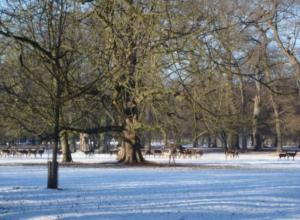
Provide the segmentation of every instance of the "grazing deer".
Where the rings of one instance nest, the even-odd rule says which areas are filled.
[[[149,150],[144,150],[144,152],[143,152],[145,156],[149,156],[149,157],[154,154],[153,153],[152,151],[148,149]]]
[[[286,153],[288,160],[290,156],[291,157],[293,158],[293,161],[297,153],[297,151],[292,151],[288,152],[290,151],[286,152]]]
[[[184,159],[185,157],[192,158],[192,156],[194,156],[195,151],[192,149],[185,149],[184,152]]]
[[[189,150],[185,148],[180,145],[179,144],[177,151],[178,157],[181,158],[181,157],[184,158],[189,155],[190,151],[189,153]]]
[[[42,148],[38,150],[38,153],[42,159],[42,155],[44,154],[45,149],[43,148]]]
[[[225,156],[227,160],[228,156],[231,156],[232,158],[236,158],[234,157],[238,158],[239,157],[239,153],[238,149],[234,149],[230,148],[229,150],[229,148],[225,148]]]
[[[4,156],[4,157],[9,156],[10,152],[9,149],[2,149],[0,153],[1,157]]]
[[[23,155],[27,157],[29,153],[29,151],[25,149],[18,149],[17,148],[16,153],[21,156]]]
[[[199,149],[195,149],[195,153],[194,151],[196,159],[198,157],[196,156],[202,157],[204,153],[203,152],[203,151]]]
[[[84,153],[85,155],[90,157],[94,155],[94,149],[92,149],[84,151]]]
[[[288,157],[287,156],[287,152],[280,152],[279,155],[279,159],[284,158]]]
[[[163,150],[161,149],[154,149],[153,151],[153,155],[155,159],[155,156],[161,157],[163,154]]]
[[[38,149],[29,149],[29,156],[33,155],[34,157],[35,158],[36,158],[37,150]]]

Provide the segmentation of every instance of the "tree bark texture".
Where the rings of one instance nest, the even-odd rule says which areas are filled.
[[[70,147],[68,140],[68,132],[66,131],[62,131],[60,135],[60,140],[62,151],[62,162],[72,162],[72,157]]]
[[[122,140],[121,149],[118,155],[118,161],[127,164],[134,164],[143,163],[144,159],[141,152],[141,145],[140,140],[134,128],[134,122],[132,118],[126,118],[125,123],[124,129],[122,132]]]

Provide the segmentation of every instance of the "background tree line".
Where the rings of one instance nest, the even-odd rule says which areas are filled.
[[[107,143],[110,135],[120,139],[122,149],[119,159],[125,163],[140,163],[144,161],[140,150],[142,146],[150,147],[151,139],[172,140],[177,143],[192,142],[196,146],[202,138],[207,138],[208,145],[215,146],[220,142],[224,148],[239,148],[246,150],[250,140],[257,151],[267,142],[276,146],[279,151],[286,142],[300,143],[300,106],[299,97],[300,70],[299,55],[299,11],[300,2],[295,0],[259,0],[255,1],[237,0],[212,1],[202,0],[169,1],[149,0],[113,0],[103,1],[39,0],[23,1],[12,0],[1,2],[0,17],[0,135],[3,142],[21,137],[35,137],[42,140],[54,140],[53,156],[55,161],[60,141],[63,151],[63,161],[72,161],[69,144],[70,140],[82,133],[93,135],[97,143],[102,146]]]

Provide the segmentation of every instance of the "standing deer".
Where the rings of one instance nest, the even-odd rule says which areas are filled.
[[[228,156],[231,156],[232,158],[236,158],[234,157],[238,158],[239,157],[239,153],[238,149],[226,148],[225,149],[225,158],[227,159]]]
[[[297,151],[289,151],[286,153],[287,155],[288,160],[290,156],[291,157],[292,157],[294,161],[294,159],[297,153]]]
[[[169,165],[171,164],[171,160],[173,160],[173,164],[175,165],[175,159],[177,155],[177,146],[173,144],[171,144],[169,149],[168,150],[169,164]]]
[[[46,149],[42,148],[38,150],[38,153],[42,159],[43,154],[45,150]]]

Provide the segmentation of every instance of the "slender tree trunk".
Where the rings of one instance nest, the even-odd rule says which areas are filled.
[[[275,122],[276,140],[276,148],[278,152],[282,151],[282,142],[281,127],[280,120],[279,109],[278,105],[276,101],[276,95],[269,91],[269,96],[271,104],[273,109]],[[271,70],[268,64],[267,46],[268,42],[266,32],[261,29],[259,30],[261,31],[263,38],[263,45],[264,60],[263,58],[265,71],[267,81],[270,82],[271,82],[272,79],[271,74]]]
[[[276,147],[277,151],[282,151],[282,141],[281,126],[279,112],[277,104],[274,99],[273,95],[271,93],[270,95],[271,103],[273,108],[275,121],[276,140]]]
[[[231,149],[234,148],[234,142],[233,139],[234,141],[233,134],[232,132],[227,132],[227,148]]]
[[[207,138],[207,145],[209,149],[211,147],[212,139],[210,133]]]
[[[147,152],[151,152],[151,148],[152,134],[151,130],[148,130],[144,132],[144,141],[145,151]],[[145,111],[145,115],[146,121],[148,125],[151,125],[152,119],[152,115],[151,110],[148,106]]]
[[[227,143],[228,138],[226,132],[223,130],[222,130],[220,135],[221,139],[220,138],[222,145],[222,147],[226,150],[228,147],[228,141]]]
[[[247,135],[246,120],[246,114],[247,116],[246,109],[246,97],[244,85],[244,81],[242,75],[243,74],[239,74],[240,82],[240,86],[241,104],[240,118],[241,122],[240,130],[241,132],[241,136],[242,150],[243,152],[247,151]],[[238,72],[241,73],[241,71]]]
[[[166,130],[164,128],[163,131],[163,135],[164,147],[167,147],[169,143],[168,142],[168,134]]]
[[[151,146],[152,136],[150,131],[146,131],[148,132],[145,132],[145,151],[147,152],[151,152]]]
[[[216,148],[217,146],[217,139],[214,135],[213,139],[213,143],[212,148]]]
[[[194,149],[196,147],[198,147],[198,142],[199,138],[198,131],[198,125],[197,127],[198,123],[197,117],[196,106],[195,101],[192,101],[193,115],[193,145]],[[194,97],[196,97],[196,94],[194,94]]]
[[[277,151],[282,151],[282,144],[281,127],[280,122],[279,109],[276,100],[276,95],[274,94],[270,91],[268,91],[271,104],[273,108],[275,123],[275,131],[276,133],[275,144]],[[272,81],[271,72],[271,70],[268,63],[268,56],[267,52],[268,40],[266,32],[261,28],[258,25],[258,29],[260,30],[263,39],[262,44],[262,54],[264,55],[263,60],[262,58],[265,71],[267,81],[270,82]],[[285,49],[281,43],[279,36],[274,37],[276,38],[278,44],[281,48],[283,50]],[[277,32],[277,30],[273,25],[273,31]],[[296,62],[290,57],[289,57],[292,61]]]
[[[68,140],[68,132],[66,131],[62,131],[60,134],[60,140],[62,151],[62,162],[72,162],[72,159],[70,147]]]
[[[258,95],[256,95],[254,99],[254,103],[253,120],[253,128],[252,126],[253,132],[253,143],[255,150],[260,150],[261,148],[261,138],[258,129],[259,120],[260,110],[260,96]]]
[[[237,149],[239,149],[240,148],[239,143],[239,135],[237,133],[229,132],[228,133],[228,137],[227,141],[229,145],[228,144],[228,148]]]
[[[236,149],[240,149],[239,136],[240,135],[236,133],[235,135],[234,133],[234,148]]]
[[[193,145],[194,149],[196,147],[198,147],[198,139],[200,138],[196,137],[193,139]]]
[[[55,122],[54,127],[54,142],[52,154],[52,162],[49,162],[48,165],[48,182],[47,187],[53,189],[57,189],[58,187],[58,169],[57,156],[59,141],[59,132],[60,122],[59,124],[60,116],[60,107],[58,103],[55,104],[54,113],[54,118]],[[57,88],[57,93],[59,93],[59,88]]]
[[[255,72],[257,80],[255,82],[256,90],[256,94],[254,98],[253,116],[252,127],[254,142],[254,146],[255,150],[260,150],[262,147],[261,138],[258,128],[260,123],[261,105],[261,86],[259,81],[257,81],[259,77],[258,76],[259,70],[257,66]]]
[[[110,146],[110,142],[112,138],[112,135],[110,133],[106,132],[105,133],[101,133],[96,136],[96,138],[98,143],[99,151],[102,153],[108,153],[109,151]],[[112,123],[112,121],[110,117],[106,116],[105,117],[102,123],[106,126],[110,126]]]

